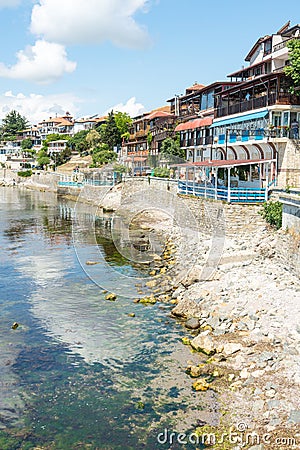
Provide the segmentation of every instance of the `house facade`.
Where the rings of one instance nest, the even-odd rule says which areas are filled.
[[[300,158],[299,135],[295,134],[293,126],[300,123],[300,97],[290,93],[290,82],[284,71],[284,67],[289,64],[289,55],[287,44],[291,39],[299,39],[300,25],[290,27],[290,23],[286,23],[277,33],[259,38],[244,60],[250,65],[227,76],[236,84],[216,94],[216,107],[212,126],[213,144],[212,159],[236,160],[273,159],[270,169],[271,173],[271,179],[281,187],[300,185]]]
[[[210,128],[214,118],[216,106],[216,95],[231,87],[237,83],[224,81],[226,82],[215,82],[208,86],[196,84],[186,90],[185,94],[168,100],[171,104],[171,112],[176,112],[178,124],[175,128],[175,133],[180,133],[180,145],[186,152],[186,159],[193,162],[200,161],[211,157],[211,148],[213,141],[213,134]]]
[[[49,134],[64,134],[70,136],[74,135],[74,121],[72,116],[67,112],[64,116],[60,117],[53,117],[55,118],[50,117],[48,120],[44,120],[38,124],[39,132],[42,141],[46,139]]]

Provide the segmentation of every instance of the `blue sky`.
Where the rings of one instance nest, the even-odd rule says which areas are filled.
[[[226,76],[245,64],[244,58],[259,36],[275,33],[289,19],[292,25],[300,22],[300,11],[299,0],[290,0],[285,8],[278,0],[253,0],[249,2],[213,0],[209,2],[198,0],[0,0],[0,27],[2,40],[0,54],[0,120],[12,109],[16,109],[34,123],[54,115],[61,115],[67,110],[75,117],[100,115],[111,109],[126,111],[132,116],[165,105],[167,99],[182,93],[196,81],[206,85],[215,81],[226,80]]]

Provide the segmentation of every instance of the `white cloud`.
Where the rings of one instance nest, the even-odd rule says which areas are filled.
[[[15,94],[11,91],[8,91],[0,95],[0,119],[2,119],[13,109],[17,110],[21,115],[26,117],[32,124],[36,124],[44,119],[48,119],[51,115],[53,117],[56,113],[59,117],[67,111],[69,111],[75,118],[79,110],[78,106],[80,100],[73,95],[68,93],[47,95],[45,96],[38,94],[31,94],[27,96],[22,93]]]
[[[21,0],[0,0],[0,8],[10,7],[14,7],[19,5],[21,2]]]
[[[146,111],[144,106],[140,103],[136,103],[136,97],[132,97],[125,103],[127,104],[120,103],[108,109],[104,114],[105,116],[109,112],[113,110],[115,112],[124,112],[128,113],[130,117],[135,117],[141,114]]]
[[[150,0],[63,0],[39,0],[39,4],[37,4],[33,7],[31,19],[31,32],[37,35],[42,36],[49,41],[58,42],[64,45],[77,44],[98,44],[108,40],[114,44],[121,47],[138,48],[144,48],[149,42],[149,37],[145,28],[138,24],[133,17],[136,12],[141,11],[145,12]]]
[[[0,62],[0,76],[15,79],[19,79],[36,82],[42,84],[47,84],[61,78],[64,73],[70,73],[74,71],[76,67],[76,63],[67,59],[67,55],[64,46],[56,43],[51,43],[43,40],[39,40],[32,46],[28,46],[25,50],[21,50],[16,54],[17,58],[17,63],[10,67],[9,67]]]

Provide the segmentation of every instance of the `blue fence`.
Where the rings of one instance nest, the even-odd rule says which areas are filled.
[[[231,188],[229,193],[227,187],[219,187],[216,189],[210,186],[200,185],[196,183],[183,181],[178,181],[178,193],[185,195],[193,195],[205,198],[212,199],[220,200],[233,203],[263,203],[266,199],[266,189],[262,188]]]
[[[78,187],[80,188],[84,186],[113,186],[115,182],[111,181],[91,180],[84,180],[83,182],[69,181],[58,181],[58,186],[65,187]]]

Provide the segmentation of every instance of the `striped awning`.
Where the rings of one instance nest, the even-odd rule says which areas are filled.
[[[183,123],[179,124],[175,129],[176,133],[178,131],[183,131],[191,129],[199,128],[207,126],[210,126],[212,123],[212,117],[206,117],[208,118],[200,119],[196,119]]]

